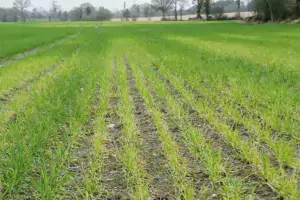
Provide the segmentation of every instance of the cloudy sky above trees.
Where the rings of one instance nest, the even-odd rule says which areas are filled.
[[[102,6],[112,10],[117,9],[122,9],[123,7],[124,0],[56,0],[59,6],[60,4],[63,10],[71,10],[73,7],[78,6],[83,3],[89,2],[90,3],[97,7]],[[32,5],[30,9],[34,7],[43,7],[47,9],[51,8],[51,4],[52,0],[31,0]],[[138,3],[138,4],[147,2],[151,2],[151,0],[125,0],[126,4],[127,2],[127,7],[129,7],[134,3]],[[13,3],[14,0],[0,0],[0,7],[12,7]]]

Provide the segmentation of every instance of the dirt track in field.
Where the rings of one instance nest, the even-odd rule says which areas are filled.
[[[37,53],[43,51],[47,49],[49,49],[55,46],[57,46],[68,40],[70,40],[78,36],[81,33],[77,33],[77,34],[70,35],[62,39],[60,39],[49,44],[44,45],[21,53],[19,53],[15,55],[8,58],[2,59],[0,59],[0,68],[6,65],[10,64],[19,60],[21,60],[27,56],[36,54]]]

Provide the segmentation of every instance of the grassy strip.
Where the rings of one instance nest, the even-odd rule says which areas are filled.
[[[148,195],[148,184],[146,180],[147,175],[145,171],[139,155],[139,150],[137,146],[138,142],[138,131],[137,127],[133,113],[133,103],[130,97],[129,92],[129,87],[126,74],[126,69],[122,63],[122,59],[120,55],[117,60],[117,80],[118,88],[117,92],[119,99],[117,112],[123,125],[123,131],[124,135],[121,142],[122,146],[118,153],[119,157],[125,168],[129,185],[131,189],[131,197],[134,199],[147,199]]]

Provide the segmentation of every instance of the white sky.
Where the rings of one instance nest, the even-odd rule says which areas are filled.
[[[56,0],[59,6],[60,5],[63,11],[64,10],[71,10],[73,7],[78,6],[83,3],[89,2],[90,3],[96,7],[103,6],[111,10],[119,9],[119,10],[123,8],[124,1],[126,2],[127,7],[129,7],[133,4],[135,3],[139,4],[147,2],[149,3],[152,1],[150,0]],[[30,9],[30,10],[34,7],[42,7],[48,10],[51,6],[51,4],[52,0],[31,0],[32,5]],[[12,7],[14,0],[0,0],[0,7]],[[185,0],[189,3],[186,5],[191,5],[192,1],[193,0]],[[244,1],[250,1],[248,0],[241,0]]]
[[[69,10],[76,6],[79,6],[80,4],[88,2],[92,4],[97,7],[102,6],[112,10],[117,9],[122,9],[123,7],[124,1],[126,2],[127,6],[128,7],[129,7],[134,3],[138,3],[151,2],[151,0],[61,0],[56,0],[63,10]],[[31,0],[32,5],[30,9],[34,7],[42,7],[48,9],[52,6],[51,5],[52,0]],[[12,7],[14,0],[0,0],[0,7]]]

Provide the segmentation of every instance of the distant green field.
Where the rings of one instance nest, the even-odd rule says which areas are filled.
[[[44,45],[57,40],[65,37],[75,32],[71,29],[67,28],[49,27],[50,28],[41,27],[33,27],[29,25],[24,24],[0,24],[0,59],[2,59],[24,51],[32,49],[39,46]]]
[[[52,23],[0,24],[0,58],[11,58],[10,62],[4,63],[0,70],[0,199],[204,199],[298,199],[300,195],[300,73],[300,26],[271,24],[253,25],[234,22],[148,22],[54,22]],[[55,42],[69,35],[76,35],[48,48],[38,48],[36,52],[20,58],[12,55]]]

